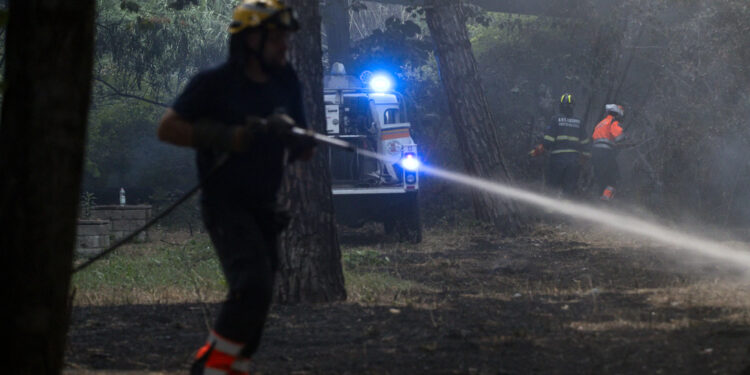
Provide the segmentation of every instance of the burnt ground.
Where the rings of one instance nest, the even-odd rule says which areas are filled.
[[[604,235],[573,231],[565,226],[547,227],[516,239],[502,239],[477,233],[430,232],[420,246],[401,246],[374,232],[343,234],[344,248],[372,245],[389,261],[369,268],[412,283],[408,290],[390,294],[373,303],[351,302],[320,305],[274,306],[262,345],[254,360],[256,373],[275,374],[750,374],[750,282],[738,269],[687,259],[677,251],[627,241],[603,242]],[[217,304],[163,304],[74,308],[67,361],[69,374],[100,373],[186,373],[191,354],[206,336],[206,323],[217,310]]]

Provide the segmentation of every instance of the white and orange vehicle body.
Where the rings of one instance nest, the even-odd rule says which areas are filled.
[[[379,76],[366,74],[360,79],[345,74],[342,64],[335,64],[331,74],[324,78],[324,97],[327,121],[327,135],[344,140],[358,147],[387,156],[391,161],[376,160],[343,150],[329,149],[330,155],[333,195],[339,221],[357,227],[368,221],[378,221],[383,223],[387,233],[391,230],[401,230],[400,226],[413,227],[419,224],[417,198],[419,187],[419,158],[417,146],[411,135],[411,125],[408,121],[406,107],[402,95],[392,90],[387,79]],[[398,217],[410,217],[403,220]]]

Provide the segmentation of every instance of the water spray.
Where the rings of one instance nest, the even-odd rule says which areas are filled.
[[[700,255],[712,258],[741,266],[750,270],[750,250],[731,247],[717,242],[700,237],[679,232],[657,223],[634,217],[630,215],[597,208],[578,202],[550,197],[502,184],[428,166],[421,166],[424,172],[439,178],[473,188],[552,211],[571,217],[588,221],[593,223],[653,240]]]
[[[568,216],[573,218],[580,219],[652,240],[699,255],[741,266],[750,270],[750,249],[743,249],[727,246],[715,241],[677,231],[660,224],[626,214],[598,208],[579,202],[551,197],[541,194],[499,183],[421,164],[418,168],[424,173],[451,182],[500,196]],[[315,138],[326,143],[337,146],[342,142],[347,144],[345,148],[352,150],[363,156],[380,160],[389,163],[404,162],[389,156],[365,150],[358,149],[350,144],[334,138],[319,135],[325,139]]]
[[[727,246],[715,241],[679,232],[657,223],[634,217],[630,215],[593,207],[584,203],[556,198],[491,181],[425,165],[416,160],[402,160],[386,155],[358,148],[352,144],[343,140],[317,133],[310,129],[291,127],[288,132],[295,135],[310,138],[320,143],[349,150],[365,157],[376,159],[391,164],[402,163],[406,169],[418,168],[424,173],[441,179],[551,211],[571,217],[584,220],[624,232],[629,233],[696,254],[743,267],[750,270],[750,249],[743,249]],[[127,242],[165,216],[199,190],[205,181],[203,181],[144,225],[109,248],[103,251],[73,269],[74,273],[82,270]],[[226,153],[217,164],[211,174],[227,161],[229,157]]]

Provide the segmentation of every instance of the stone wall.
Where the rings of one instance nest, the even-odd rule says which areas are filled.
[[[110,222],[106,220],[78,220],[77,227],[77,252],[85,254],[94,254],[110,246]]]
[[[151,205],[126,205],[122,206],[116,205],[106,205],[102,206],[93,206],[90,211],[92,219],[107,220],[110,224],[110,232],[115,240],[123,238],[132,232],[141,227],[151,218]],[[144,242],[148,240],[148,234],[147,231],[139,234],[134,241]]]

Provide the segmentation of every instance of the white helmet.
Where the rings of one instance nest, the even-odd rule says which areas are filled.
[[[605,111],[609,113],[613,113],[617,114],[621,117],[625,116],[624,115],[624,110],[622,106],[621,105],[613,104],[607,104],[605,107]]]

